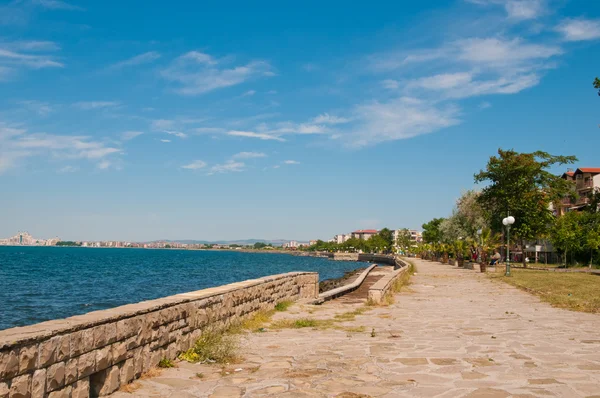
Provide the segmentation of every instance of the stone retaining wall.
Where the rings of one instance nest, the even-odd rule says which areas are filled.
[[[135,379],[159,363],[162,358],[174,359],[179,352],[189,349],[205,329],[210,328],[221,330],[262,309],[272,309],[279,302],[286,300],[313,299],[318,297],[318,273],[297,272],[272,276],[168,297],[33,325],[0,331],[0,398],[81,398],[107,395]]]
[[[384,297],[389,291],[393,285],[396,280],[407,272],[409,272],[409,266],[405,266],[395,270],[389,274],[383,277],[369,288],[368,295],[368,302],[378,304],[382,302]]]
[[[340,261],[359,261],[359,254],[357,253],[337,253],[337,252],[333,254],[333,260]]]

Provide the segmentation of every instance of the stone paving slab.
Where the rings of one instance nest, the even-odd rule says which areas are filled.
[[[412,285],[396,296],[396,303],[386,307],[372,307],[354,320],[337,324],[348,327],[364,326],[364,333],[337,329],[288,329],[246,335],[243,339],[244,362],[222,368],[216,366],[180,363],[178,368],[165,370],[160,377],[138,381],[142,387],[132,393],[118,392],[113,397],[279,397],[472,397],[600,397],[600,316],[553,308],[535,297],[506,284],[489,280],[486,276],[477,272],[415,259],[417,273],[412,279]],[[320,306],[294,305],[286,313],[277,313],[276,318],[303,318],[328,319],[364,305],[335,300]]]

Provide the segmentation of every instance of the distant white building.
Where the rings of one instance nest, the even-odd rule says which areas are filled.
[[[414,244],[422,242],[422,234],[420,231],[414,230],[410,230],[411,229],[408,230],[411,236],[411,240]],[[404,229],[397,229],[393,231],[394,246],[395,245],[398,238],[403,230]]]

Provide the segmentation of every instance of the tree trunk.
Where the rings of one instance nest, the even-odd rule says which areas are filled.
[[[521,239],[521,246],[522,260],[522,264],[524,268],[527,268],[526,257],[525,252],[525,248],[524,239]]]

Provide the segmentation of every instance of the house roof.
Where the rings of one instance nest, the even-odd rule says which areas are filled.
[[[572,171],[568,171],[564,173],[563,173],[562,177],[566,176],[564,175],[571,176],[571,178],[574,174],[574,172]]]
[[[366,234],[364,233],[370,234],[374,234],[378,233],[378,231],[373,229],[369,229],[365,230],[357,230],[352,232],[352,233],[357,234]]]
[[[589,173],[596,174],[600,174],[600,167],[592,168],[586,167],[582,167],[584,168],[579,168],[573,173],[576,174]]]

